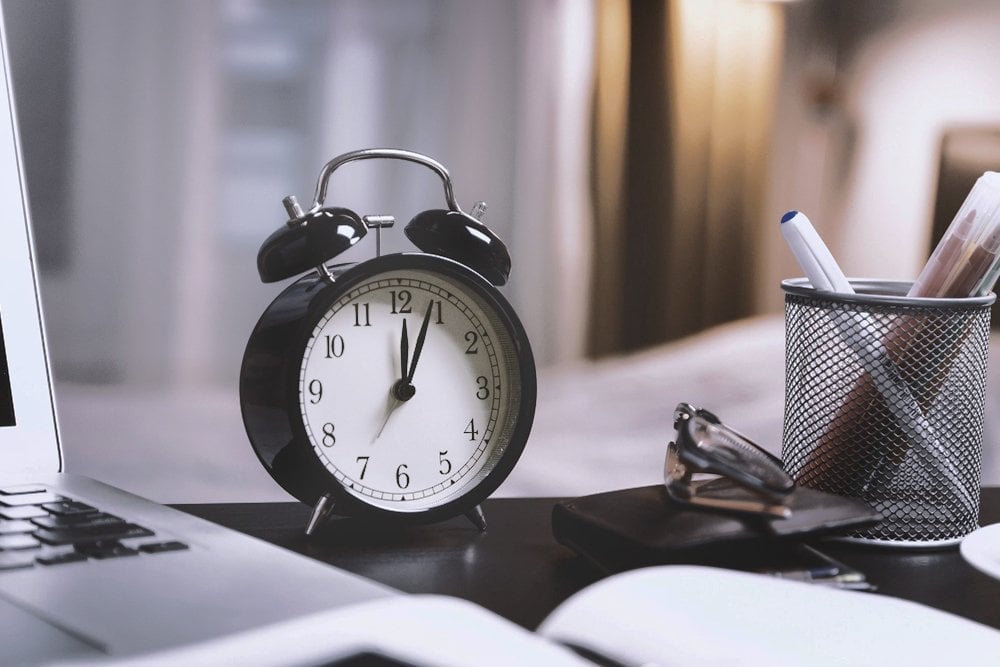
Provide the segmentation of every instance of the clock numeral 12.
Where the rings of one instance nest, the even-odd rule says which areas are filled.
[[[412,296],[408,290],[401,290],[397,292],[396,290],[390,290],[391,299],[392,303],[391,314],[407,314],[412,313],[412,308],[411,304]]]

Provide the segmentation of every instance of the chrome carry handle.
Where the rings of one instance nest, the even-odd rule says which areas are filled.
[[[443,182],[446,201],[450,210],[462,212],[455,198],[451,179],[447,170],[442,164],[431,158],[415,152],[399,149],[364,149],[345,153],[334,158],[324,165],[321,170],[317,184],[315,198],[312,208],[317,208],[323,205],[327,194],[328,184],[330,177],[335,170],[346,163],[360,160],[377,158],[394,159],[412,162],[426,166],[437,174]]]

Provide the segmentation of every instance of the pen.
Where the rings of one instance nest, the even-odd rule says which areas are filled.
[[[782,216],[780,226],[782,234],[813,287],[820,290],[843,293],[853,294],[854,290],[806,215],[793,209]]]
[[[991,290],[1000,272],[1000,173],[987,171],[979,177],[912,287],[908,295],[914,297],[945,297],[960,298],[985,295]]]
[[[977,287],[975,293],[976,296],[985,296],[991,291],[998,278],[1000,278],[1000,256],[998,256],[983,279]]]
[[[965,296],[975,296],[984,277],[988,275],[997,258],[1000,247],[1000,226],[990,231],[988,236],[982,242],[975,245],[968,254],[968,259],[957,268],[951,286],[951,292]]]
[[[936,297],[944,295],[943,289],[946,285],[954,267],[965,249],[970,237],[976,216],[976,209],[971,209],[966,216],[957,217],[947,231],[909,291],[907,296],[916,297]]]

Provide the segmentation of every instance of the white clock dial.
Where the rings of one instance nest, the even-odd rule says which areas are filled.
[[[386,271],[358,284],[336,301],[318,321],[306,345],[298,385],[301,413],[309,442],[319,459],[347,492],[373,505],[397,511],[419,511],[440,505],[471,488],[492,470],[507,444],[515,419],[517,358],[509,334],[486,301],[457,281],[428,270]]]

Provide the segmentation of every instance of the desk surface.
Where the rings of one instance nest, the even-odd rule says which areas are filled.
[[[274,503],[179,505],[179,509],[378,581],[406,592],[445,594],[468,599],[532,630],[563,600],[600,578],[600,574],[551,537],[550,512],[557,499],[490,499],[483,504],[490,530],[480,534],[464,519],[376,534],[340,524],[308,539],[302,534],[311,510],[299,503]],[[957,549],[930,551],[901,551],[861,547],[844,544],[824,544],[823,551],[865,572],[881,593],[927,604],[1000,629],[1000,582],[977,571],[964,561]],[[984,525],[1000,522],[1000,488],[984,488],[980,521]]]

